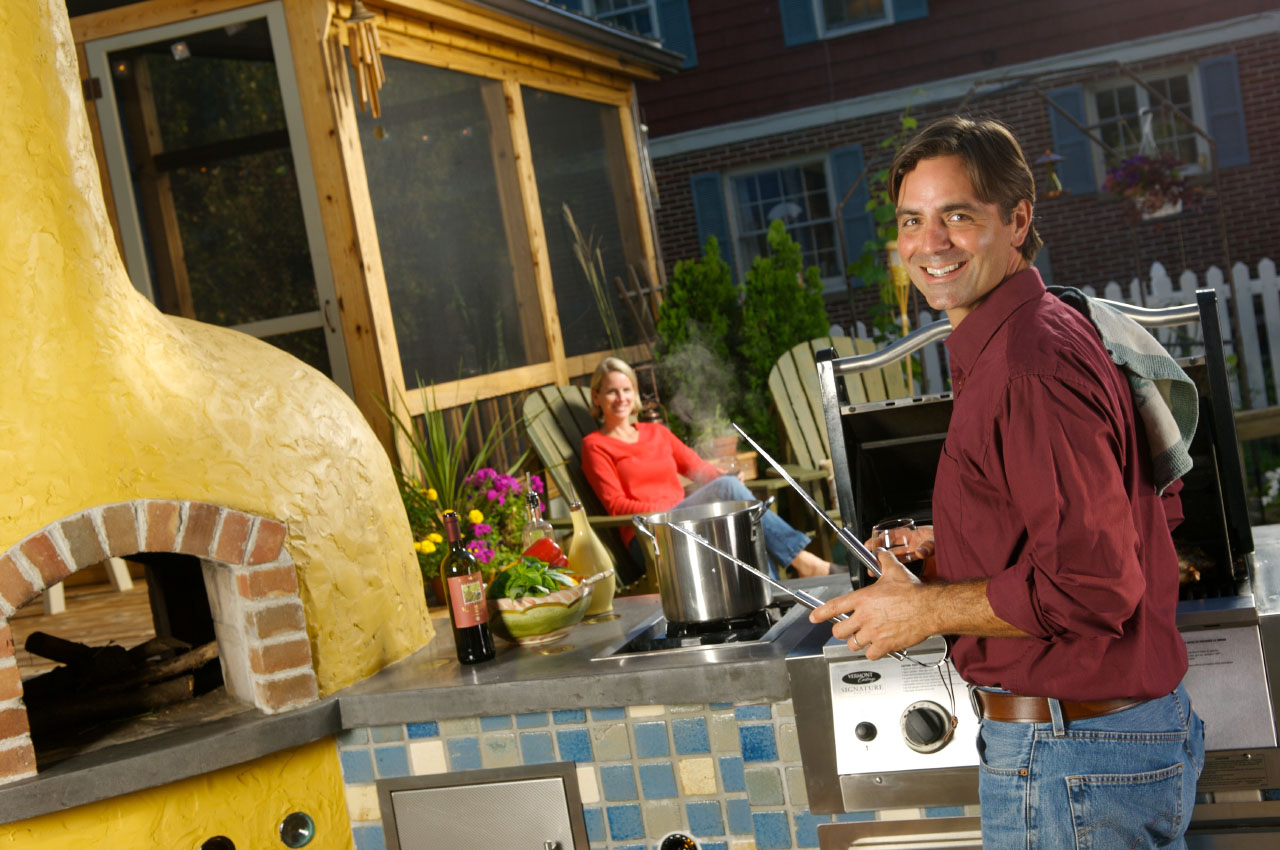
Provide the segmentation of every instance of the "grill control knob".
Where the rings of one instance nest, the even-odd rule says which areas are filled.
[[[913,750],[923,753],[931,753],[942,749],[950,740],[954,724],[950,713],[937,703],[930,701],[919,701],[911,705],[903,712],[900,722],[901,730],[906,743]]]
[[[855,735],[857,739],[864,742],[868,742],[874,739],[877,734],[877,730],[874,724],[865,721],[858,723],[855,727]]]

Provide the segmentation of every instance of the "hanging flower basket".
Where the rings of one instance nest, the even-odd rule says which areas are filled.
[[[1157,219],[1175,215],[1187,209],[1198,210],[1201,192],[1199,187],[1190,185],[1180,171],[1181,161],[1172,153],[1145,154],[1139,153],[1123,161],[1107,173],[1103,186],[1106,191],[1131,201],[1135,213],[1145,219]]]

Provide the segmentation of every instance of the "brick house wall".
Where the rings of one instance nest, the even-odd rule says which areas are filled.
[[[1157,222],[1134,222],[1125,203],[1101,191],[1074,194],[1037,203],[1037,225],[1047,245],[1053,283],[1098,286],[1112,280],[1146,277],[1153,262],[1159,261],[1174,275],[1187,268],[1202,274],[1209,266],[1224,267],[1223,221],[1232,262],[1255,266],[1259,260],[1280,255],[1280,126],[1280,33],[1273,31],[1253,37],[1203,45],[1194,50],[1175,52],[1126,65],[1137,74],[1191,67],[1203,59],[1230,54],[1236,59],[1248,144],[1249,164],[1220,170],[1221,195],[1206,193],[1202,209]],[[697,174],[755,168],[859,144],[870,160],[882,155],[878,142],[896,131],[899,109],[849,119],[661,156],[662,142],[656,139],[654,164],[661,202],[656,218],[667,272],[681,259],[697,256],[700,249],[690,179]],[[968,98],[964,111],[970,115],[995,117],[1009,124],[1018,136],[1030,161],[1054,146],[1049,106],[1030,88],[1013,86],[991,96]],[[827,293],[831,321],[848,327],[876,297],[864,290],[853,301],[840,291]],[[911,112],[924,125],[932,119],[957,111],[962,99],[929,101],[927,86]],[[1118,78],[1115,68],[1094,66],[1089,70],[1055,76],[1047,89]],[[666,96],[645,105],[647,114],[659,109]],[[709,48],[700,37],[699,60],[706,58]],[[951,4],[935,2],[940,16]],[[674,85],[682,75],[658,85]]]

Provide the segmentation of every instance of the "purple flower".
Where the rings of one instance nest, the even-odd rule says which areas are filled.
[[[494,551],[485,541],[479,540],[473,540],[467,544],[466,548],[473,554],[480,563],[487,564],[491,561],[494,555]]]
[[[491,525],[487,523],[478,523],[473,525],[472,526],[472,532],[478,537],[484,537],[491,533],[492,529]]]
[[[531,485],[531,489],[538,494],[544,494],[545,490],[543,482],[538,475],[531,475],[530,479]]]
[[[490,501],[494,501],[499,499],[499,492],[494,489],[489,489],[486,494],[486,498]]]

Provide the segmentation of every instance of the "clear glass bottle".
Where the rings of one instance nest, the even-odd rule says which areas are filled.
[[[449,549],[440,566],[441,577],[444,583],[458,660],[463,664],[473,664],[493,659],[496,654],[488,624],[488,608],[485,598],[483,577],[475,557],[461,543],[458,514],[451,510],[444,512],[443,518]]]
[[[569,508],[573,528],[567,555],[570,573],[586,576],[613,570],[614,566],[612,555],[592,529],[580,502],[574,501]],[[605,578],[594,583],[590,605],[585,614],[588,618],[612,611],[616,585],[616,572]]]
[[[550,538],[554,540],[554,530],[550,523],[543,519],[540,508],[540,500],[537,494],[529,487],[528,478],[526,476],[526,522],[522,531],[522,551],[526,550],[536,541],[543,538]]]

